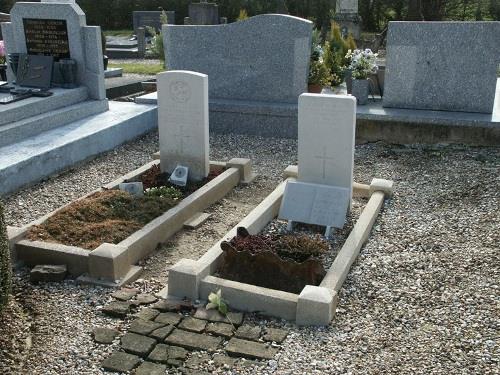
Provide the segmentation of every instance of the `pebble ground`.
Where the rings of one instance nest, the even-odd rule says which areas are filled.
[[[374,177],[395,180],[395,196],[386,202],[369,239],[342,288],[336,317],[330,326],[321,328],[298,328],[289,323],[260,316],[248,316],[248,322],[271,326],[285,326],[291,330],[279,354],[260,369],[234,368],[225,373],[272,374],[498,374],[500,356],[498,342],[500,306],[500,258],[498,252],[500,236],[500,148],[473,148],[462,146],[405,146],[377,143],[357,146],[355,157],[355,180],[367,184]],[[100,362],[118,345],[105,346],[93,343],[90,333],[94,326],[105,326],[125,332],[128,323],[105,317],[99,310],[111,299],[109,290],[75,285],[72,281],[34,286],[27,281],[27,270],[16,271],[13,301],[0,319],[0,374],[101,374]],[[229,135],[217,135],[210,138],[212,160],[227,160],[232,157],[251,157],[261,177],[250,187],[237,189],[220,203],[211,207],[214,218],[196,231],[203,245],[183,249],[183,239],[190,234],[183,231],[145,262],[147,269],[143,279],[133,285],[144,292],[155,292],[165,285],[167,270],[181,256],[195,259],[241,218],[232,213],[240,201],[245,203],[240,215],[247,212],[277,185],[286,166],[296,162],[297,142],[292,140]],[[49,180],[25,189],[5,199],[8,225],[23,225],[91,190],[145,163],[158,148],[157,134],[150,134]],[[208,365],[200,365],[200,369],[212,369]],[[217,230],[211,229],[211,223],[217,223]]]

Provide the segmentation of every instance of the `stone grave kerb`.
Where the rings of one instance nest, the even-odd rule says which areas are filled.
[[[210,168],[209,161],[208,75],[190,71],[174,71],[161,72],[157,76],[158,98],[158,119],[160,150],[160,165],[162,172],[172,173],[178,164],[189,168],[189,180],[199,181],[208,176]]]
[[[99,26],[87,26],[84,11],[73,1],[48,2],[44,1],[40,3],[28,2],[19,2],[14,5],[11,11],[11,22],[2,23],[2,32],[8,53],[27,53],[27,48],[23,22],[23,19],[44,19],[65,20],[67,27],[70,55],[77,63],[77,84],[88,87],[89,99],[102,100],[106,99],[104,80],[103,55],[101,41],[101,30]]]

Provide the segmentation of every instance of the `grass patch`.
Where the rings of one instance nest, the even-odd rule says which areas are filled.
[[[105,242],[117,244],[178,203],[179,199],[168,196],[152,196],[136,197],[119,190],[109,190],[96,193],[84,199],[75,202],[59,211],[40,225],[34,226],[29,230],[27,237],[31,240],[59,243],[71,246],[77,246],[89,250],[93,250]]]
[[[103,31],[104,35],[107,36],[127,36],[129,37],[133,35],[133,30],[123,29],[119,29],[121,30],[111,30]]]
[[[129,63],[123,63],[121,64],[109,64],[108,67],[111,68],[122,68],[124,73],[134,74],[151,75],[155,75],[166,70],[162,64],[151,64]]]

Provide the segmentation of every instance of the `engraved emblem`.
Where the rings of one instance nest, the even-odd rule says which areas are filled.
[[[170,84],[170,93],[172,97],[173,101],[180,103],[184,103],[188,101],[190,98],[191,94],[189,85],[186,82],[182,81],[175,81]]]

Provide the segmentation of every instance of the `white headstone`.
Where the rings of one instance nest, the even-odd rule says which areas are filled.
[[[286,186],[279,214],[279,218],[291,221],[318,225],[330,227],[341,228],[344,226],[350,197],[350,191],[346,188],[335,187],[331,186],[289,181]]]
[[[298,181],[333,186],[349,189],[349,202],[352,195],[353,172],[355,139],[356,111],[356,100],[353,96],[341,95],[302,94],[299,98],[298,121]]]
[[[170,173],[180,164],[189,168],[189,180],[201,180],[209,175],[209,129],[208,106],[208,75],[187,71],[170,71],[161,73],[157,76],[158,98],[159,137],[160,145],[160,166],[162,171]]]

